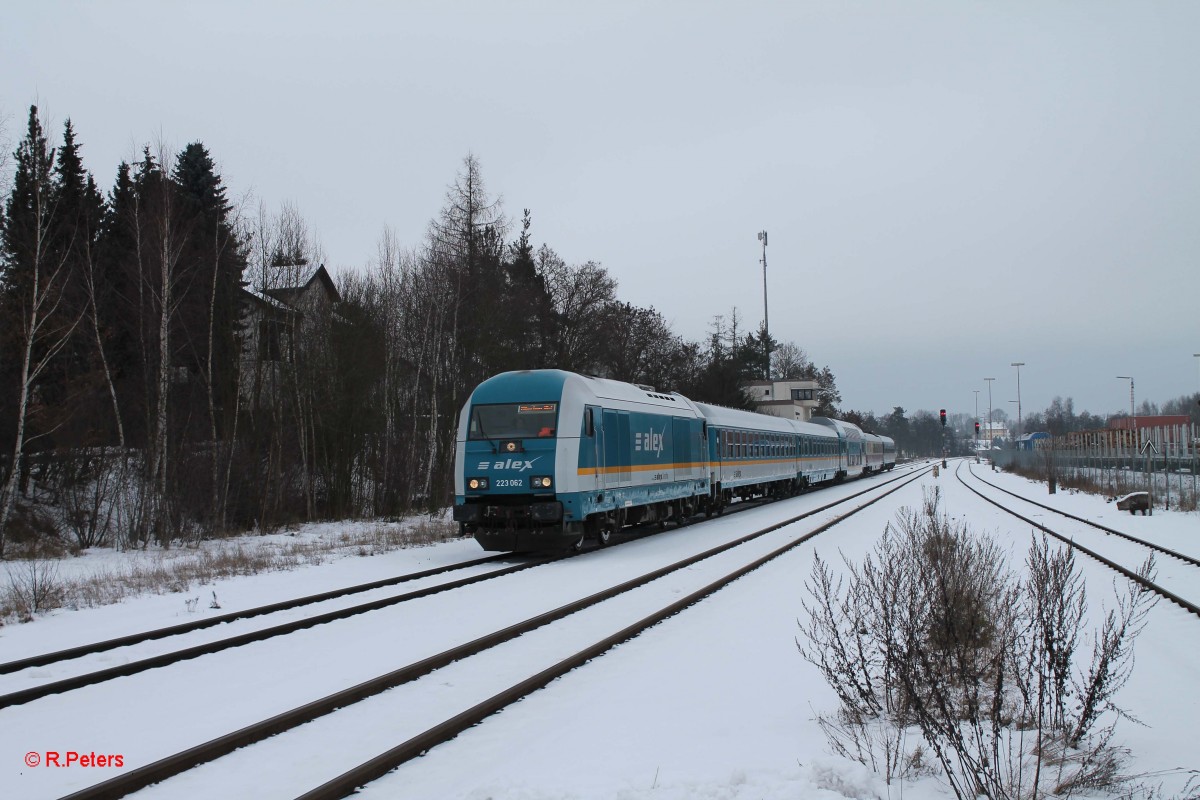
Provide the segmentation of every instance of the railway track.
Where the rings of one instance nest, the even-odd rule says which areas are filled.
[[[962,485],[982,499],[1050,536],[1087,555],[1149,590],[1177,605],[1195,616],[1200,618],[1200,606],[1184,598],[1122,564],[1079,542],[1073,537],[1050,528],[1046,525],[1007,506],[970,485],[960,474],[964,462],[960,462],[954,475]],[[968,465],[968,471],[975,480],[1030,505],[1055,513],[1108,535],[1116,535],[1122,539],[1146,548],[1153,552],[1171,556],[1192,567],[1200,568],[1200,561],[1188,556],[1116,530],[1020,496],[996,486],[978,477]]]
[[[791,525],[871,493],[878,495],[808,532],[726,572],[703,587],[665,605],[614,633],[579,649],[575,653],[444,720],[304,795],[308,797],[341,797],[405,761],[452,737],[569,671],[677,613],[920,478],[926,470],[919,470],[881,483],[680,560],[403,667],[125,773],[117,777],[67,796],[73,799],[119,797],[230,754],[236,750],[313,721],[390,689],[408,684],[453,663],[456,669],[475,657],[573,614],[596,608],[609,601],[648,586],[666,576],[724,556]]]
[[[292,599],[213,616],[196,621],[139,632],[96,642],[0,663],[0,675],[9,674],[33,667],[39,667],[119,648],[179,635],[241,620],[248,619],[314,604],[477,566],[503,561],[508,557],[504,553],[403,575],[354,585]]]
[[[22,704],[44,697],[175,664],[184,661],[250,644],[397,605],[406,602],[508,575],[572,556],[572,554],[537,559],[420,589],[302,618],[105,668],[39,684],[0,695],[0,709]],[[44,666],[124,646],[108,641],[57,652],[71,654],[53,659],[54,653],[8,663],[24,665],[8,673],[35,666]],[[201,621],[209,624],[188,624],[132,636],[138,643],[191,632],[221,622]],[[331,598],[314,595],[322,600],[289,601],[278,605],[286,609]],[[263,605],[250,616],[276,613],[282,609]],[[331,593],[336,597],[368,589],[352,588]],[[384,585],[416,579],[411,575],[388,580]],[[451,568],[416,574],[422,577],[448,572]],[[502,556],[475,560],[471,565],[500,560]],[[246,612],[230,615],[237,619],[246,618]]]
[[[1091,520],[1060,510],[1025,497],[996,485],[979,476],[968,463],[968,470],[972,478],[998,491],[1030,504],[1059,515],[1085,524],[1104,533],[1115,536],[1178,560],[1194,567],[1200,568],[1200,559],[1134,536],[1125,532],[1103,525]]]
[[[538,557],[475,575],[373,600],[142,658],[97,670],[87,671],[23,688],[0,693],[0,709],[23,704],[37,699],[168,666],[184,661],[263,641],[448,591],[507,576],[528,569],[582,555],[577,552]],[[29,669],[49,666],[150,641],[156,641],[242,620],[255,618],[474,567],[482,567],[511,561],[514,557],[508,554],[499,554],[437,568],[351,586],[182,624],[147,631],[15,660],[0,664],[0,675],[13,674]],[[740,513],[760,505],[752,502],[735,505],[726,514]],[[637,538],[638,533],[621,535],[621,542]]]

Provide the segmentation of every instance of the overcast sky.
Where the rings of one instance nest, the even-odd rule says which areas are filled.
[[[273,212],[292,202],[320,238],[333,271],[366,266],[386,225],[405,245],[416,246],[468,152],[479,157],[487,185],[514,220],[531,208],[535,243],[547,243],[569,262],[599,261],[618,279],[621,299],[659,310],[683,337],[702,339],[715,316],[736,307],[749,328],[761,321],[763,286],[757,232],[766,228],[771,333],[801,346],[835,373],[845,408],[889,412],[893,406],[974,413],[975,389],[986,416],[987,377],[995,377],[992,405],[1015,409],[1017,360],[1025,411],[1043,410],[1057,394],[1096,414],[1128,409],[1128,375],[1135,376],[1138,398],[1160,402],[1200,389],[1200,192],[1200,2],[611,2],[39,2],[7,3],[0,28],[0,108],[11,150],[35,101],[57,140],[66,117],[73,119],[87,165],[107,192],[119,164],[160,139],[176,152],[197,139],[209,147],[233,198],[251,195]]]

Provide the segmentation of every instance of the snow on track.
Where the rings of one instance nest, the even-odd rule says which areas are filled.
[[[1030,527],[984,502],[943,471],[941,479],[926,478],[608,653],[362,790],[363,797],[522,800],[605,798],[640,800],[885,797],[898,791],[856,765],[831,758],[812,716],[835,708],[833,693],[795,650],[796,624],[814,549],[836,566],[839,551],[858,561],[902,505],[919,506],[922,486],[941,485],[946,512],[1007,544],[1018,567],[1030,542]],[[859,482],[629,543],[564,563],[588,569],[533,570],[513,576],[503,592],[453,593],[417,614],[368,615],[372,625],[342,627],[293,647],[285,636],[260,650],[217,662],[203,658],[154,686],[137,678],[114,680],[126,688],[84,698],[82,692],[0,711],[0,795],[27,797],[52,796],[112,776],[101,770],[29,770],[20,762],[26,751],[69,748],[125,753],[130,767],[231,730],[241,721],[255,721],[301,697],[315,697],[342,687],[353,677],[408,663],[440,642],[466,640],[477,623],[552,605],[554,600],[664,563],[864,487]],[[699,564],[682,575],[495,649],[483,670],[466,663],[453,665],[411,685],[330,715],[334,728],[313,724],[264,742],[136,795],[173,798],[218,795],[230,798],[294,795],[401,741],[421,714],[467,705],[512,674],[600,635],[616,618],[704,580]],[[1200,711],[1200,668],[1196,660],[1200,621],[1164,601],[1151,612],[1147,629],[1136,645],[1138,666],[1119,700],[1147,726],[1121,722],[1117,738],[1133,752],[1133,772],[1197,766],[1189,723]],[[1071,511],[1106,523],[1179,549],[1200,539],[1200,516],[1174,513],[1128,519],[1097,498],[1059,494]],[[1094,611],[1111,601],[1114,574],[1087,557],[1078,558]],[[901,787],[909,800],[945,797],[937,781],[929,779]],[[990,479],[1037,494],[1037,485],[989,472]],[[1177,774],[1162,779],[1167,796],[1183,785]]]

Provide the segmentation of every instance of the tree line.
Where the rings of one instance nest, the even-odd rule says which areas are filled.
[[[324,518],[381,517],[442,508],[451,500],[455,419],[473,386],[502,370],[552,367],[650,385],[716,403],[745,408],[739,385],[765,374],[769,352],[775,378],[816,380],[821,413],[835,415],[840,398],[832,371],[813,365],[801,348],[746,328],[735,311],[715,318],[705,341],[690,341],[676,334],[657,310],[621,300],[616,279],[599,263],[569,264],[548,245],[534,246],[531,210],[513,221],[486,187],[478,158],[467,155],[419,244],[404,246],[386,229],[369,264],[322,291],[309,291],[325,257],[299,210],[286,205],[277,213],[235,206],[206,146],[195,141],[178,152],[146,145],[137,163],[121,163],[107,193],[84,166],[81,143],[69,118],[53,147],[35,105],[12,159],[0,227],[0,553],[8,542],[27,542],[56,529],[70,531],[80,545],[136,546]]]

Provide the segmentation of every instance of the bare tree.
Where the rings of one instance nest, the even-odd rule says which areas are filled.
[[[974,536],[939,512],[936,489],[920,511],[903,511],[860,565],[846,562],[846,579],[838,580],[827,563],[817,558],[808,584],[807,619],[798,645],[804,657],[818,668],[840,698],[838,712],[818,718],[834,750],[894,778],[936,766],[958,798],[1062,796],[1121,784],[1124,752],[1111,744],[1116,722],[1126,714],[1114,701],[1133,668],[1132,646],[1154,602],[1148,591],[1135,587],[1120,596],[1094,636],[1091,658],[1080,652],[1087,601],[1071,548],[1051,548],[1043,536],[1030,546],[1024,581],[1008,572],[1006,552],[987,536]],[[1143,575],[1153,573],[1153,561],[1142,566]],[[921,740],[928,749],[904,744]]]
[[[617,281],[600,265],[591,261],[579,266],[570,266],[551,249],[543,245],[537,253],[536,260],[538,271],[543,277],[558,319],[555,362],[560,368],[585,372],[598,372],[599,346],[605,330],[603,320],[605,310],[616,301]]]
[[[153,353],[153,371],[152,394],[147,407],[149,422],[147,438],[145,512],[142,518],[148,526],[148,533],[164,545],[168,544],[172,533],[170,472],[172,467],[170,446],[171,388],[174,375],[172,331],[182,295],[180,257],[186,242],[185,224],[176,206],[175,188],[169,177],[174,160],[169,148],[161,140],[157,147],[157,158],[152,158],[147,147],[140,175],[139,205],[135,212],[139,237],[138,249],[147,259],[141,276],[147,304],[157,329],[148,345]]]
[[[0,196],[8,196],[12,187],[12,178],[10,173],[11,165],[11,140],[9,136],[9,117],[6,113],[0,112]]]
[[[811,364],[810,360],[805,350],[792,342],[782,342],[773,350],[771,355],[773,376],[778,380],[795,380],[803,378]]]
[[[28,427],[36,387],[44,372],[71,339],[82,320],[82,314],[73,314],[63,299],[69,263],[64,250],[51,251],[50,242],[56,223],[51,173],[55,152],[47,146],[35,106],[30,114],[28,135],[17,150],[17,173],[6,211],[4,236],[8,317],[15,325],[15,341],[19,354],[16,387],[16,427],[8,475],[0,491],[0,557],[4,551],[5,533],[15,502],[26,448],[33,440],[48,434],[50,429],[31,434]]]

